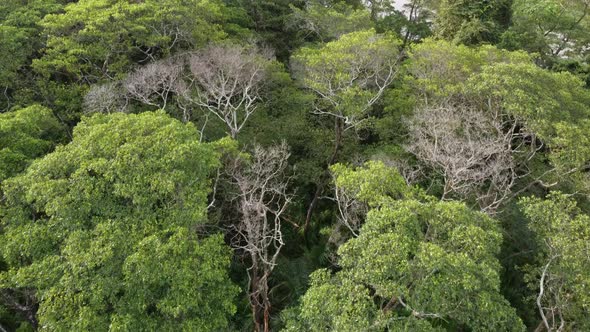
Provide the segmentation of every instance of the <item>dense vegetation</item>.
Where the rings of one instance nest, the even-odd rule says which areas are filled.
[[[589,331],[590,327],[590,0],[405,0],[3,0],[0,4],[0,302],[0,331]]]

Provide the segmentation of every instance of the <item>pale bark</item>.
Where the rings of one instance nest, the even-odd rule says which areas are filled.
[[[286,144],[265,149],[257,146],[254,150],[250,163],[238,158],[228,167],[231,176],[238,190],[237,197],[241,219],[232,229],[235,235],[232,240],[232,247],[249,258],[250,264],[247,270],[249,281],[249,298],[256,331],[268,331],[272,306],[269,297],[269,278],[277,264],[277,260],[284,243],[281,228],[281,219],[292,199],[288,191],[289,178],[285,176],[289,154]]]

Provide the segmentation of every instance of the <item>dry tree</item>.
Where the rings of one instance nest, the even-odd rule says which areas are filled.
[[[520,152],[528,133],[522,131],[515,120],[505,118],[499,113],[482,111],[476,107],[464,104],[445,103],[435,106],[425,106],[417,110],[413,116],[407,121],[409,130],[409,142],[406,146],[407,151],[415,155],[417,159],[441,176],[444,181],[442,199],[449,199],[451,195],[474,196],[482,210],[492,213],[509,197],[516,180],[524,176],[516,156]],[[535,153],[534,149],[529,153]]]
[[[129,99],[135,100],[143,104],[165,109],[173,99],[176,107],[182,114],[182,119],[186,122],[190,121],[194,107],[206,110],[206,124],[210,114],[220,119],[226,126],[231,137],[235,139],[244,126],[257,109],[262,98],[262,91],[267,81],[270,66],[274,58],[270,50],[229,44],[213,44],[200,51],[180,54],[139,67],[122,81],[93,87],[86,97],[86,109],[90,112],[111,112],[126,108]]]
[[[237,252],[243,254],[249,262],[247,272],[249,279],[249,298],[254,322],[257,331],[268,331],[271,309],[269,279],[277,263],[280,251],[284,244],[281,228],[281,219],[292,199],[288,191],[289,177],[285,175],[288,164],[289,153],[287,145],[283,144],[269,148],[255,147],[250,160],[242,158],[236,158],[227,169],[237,189],[237,201],[240,218],[239,222],[231,228],[233,232],[232,245]]]
[[[184,63],[178,58],[174,57],[172,58],[158,61],[139,68],[128,76],[123,83],[124,88],[130,97],[144,104],[154,106],[160,109],[166,109],[169,101],[172,96],[179,89],[180,81],[183,71]]]
[[[120,91],[123,90],[117,82],[113,82],[105,84],[92,86],[89,91],[85,96],[83,105],[85,113],[106,113],[108,114],[116,112],[124,112],[128,104],[128,99],[125,93]]]
[[[188,62],[191,74],[189,78],[190,82],[189,86],[185,91],[184,98],[205,109],[218,118],[227,126],[228,132],[232,138],[236,138],[241,130],[258,107],[258,103],[262,98],[262,90],[267,80],[269,64],[273,59],[272,53],[267,49],[260,49],[235,45],[225,44],[221,45],[212,45],[201,51],[195,52],[189,55]]]

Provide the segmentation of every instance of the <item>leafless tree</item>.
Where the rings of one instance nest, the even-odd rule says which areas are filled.
[[[89,92],[86,95],[84,99],[84,111],[87,113],[103,113],[124,112],[128,103],[128,99],[121,86],[116,82],[99,85],[95,85],[91,87]]]
[[[441,175],[444,180],[442,199],[447,199],[453,194],[464,196],[475,195],[481,209],[492,213],[510,194],[515,181],[523,174],[519,174],[515,154],[519,153],[525,137],[530,136],[518,127],[517,122],[504,119],[500,113],[488,110],[484,111],[472,106],[461,104],[445,104],[436,106],[426,106],[418,110],[408,122],[410,143],[405,147],[428,167]],[[529,153],[535,153],[534,149]]]
[[[186,122],[190,121],[194,107],[207,109],[203,127],[207,125],[210,113],[220,119],[228,128],[228,133],[235,139],[256,109],[262,98],[262,90],[265,84],[270,64],[274,57],[271,50],[227,44],[209,46],[202,51],[180,54],[142,66],[132,73],[123,81],[93,87],[86,97],[86,109],[90,112],[111,112],[124,109],[129,99],[137,100],[141,103],[164,109],[174,100],[176,108],[182,112],[182,119]]]
[[[134,72],[129,75],[123,84],[129,96],[134,99],[144,104],[154,106],[160,109],[165,109],[173,93],[179,88],[180,80],[183,70],[183,62],[175,58],[171,58],[151,63],[139,68]]]
[[[249,162],[238,157],[228,168],[238,190],[238,201],[241,220],[234,228],[235,236],[232,242],[234,248],[248,257],[250,263],[247,270],[249,279],[249,299],[256,331],[269,331],[271,304],[269,297],[269,279],[273,270],[277,264],[277,260],[281,249],[284,245],[281,228],[281,219],[292,199],[288,191],[288,179],[285,175],[288,164],[287,160],[290,155],[287,146],[284,142],[282,145],[266,148],[256,146]]]
[[[270,50],[245,47],[236,45],[222,44],[224,45],[211,45],[203,50],[191,54],[188,59],[191,74],[189,87],[185,91],[184,98],[207,110],[221,120],[227,127],[232,138],[236,138],[241,130],[258,107],[258,102],[263,98],[261,93],[266,81],[269,63],[273,60]]]

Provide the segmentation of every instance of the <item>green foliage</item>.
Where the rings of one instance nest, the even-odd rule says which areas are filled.
[[[589,73],[590,3],[586,0],[420,0],[402,1],[367,0],[1,0],[0,11],[0,330],[105,331],[196,331],[253,330],[251,300],[235,285],[249,286],[243,263],[227,246],[236,233],[215,234],[219,226],[232,228],[237,217],[235,189],[222,166],[252,144],[268,146],[284,141],[290,146],[294,200],[281,219],[284,247],[269,279],[270,329],[356,331],[522,331],[517,312],[530,330],[544,328],[543,316],[556,330],[563,320],[566,331],[590,331],[589,264],[590,115]],[[279,61],[269,66],[257,108],[239,134],[239,142],[224,140],[224,126],[203,109],[181,98],[195,85],[186,60],[210,44],[227,43],[273,51]],[[173,82],[148,83],[148,93],[164,92],[168,102],[165,111],[183,118],[184,125],[161,112],[83,117],[83,100],[92,85],[113,87],[108,93],[95,94],[96,103],[117,101],[122,112],[139,113],[154,109],[131,97],[123,84],[143,68],[149,79],[163,78],[148,71],[170,59],[181,73]],[[463,182],[447,194],[448,174],[441,163],[474,177]],[[449,138],[434,126],[452,121]],[[499,221],[467,207],[481,208]],[[434,160],[419,151],[436,151]],[[220,81],[233,81],[223,70]]]
[[[136,62],[142,62],[168,55],[175,50],[191,48],[225,36],[219,25],[222,21],[222,4],[215,0],[191,0],[181,4],[176,1],[151,1],[132,2],[113,0],[83,0],[67,5],[64,13],[46,16],[40,23],[49,36],[43,57],[34,61],[34,66],[37,71],[48,77],[52,75],[74,81],[95,82],[102,79],[120,77],[132,68]]]
[[[290,24],[296,29],[306,32],[322,41],[329,41],[337,38],[345,34],[357,31],[366,30],[372,28],[372,24],[368,12],[365,8],[359,9],[342,2],[335,2],[320,0],[308,1],[304,10],[291,5],[292,13],[290,19]]]
[[[63,1],[55,0],[41,0],[27,1],[5,0],[0,6],[0,89],[2,93],[0,97],[0,107],[10,108],[12,98],[21,93],[19,90],[29,88],[33,83],[27,73],[33,58],[43,45],[44,39],[40,32],[41,28],[38,23],[46,14],[58,12],[63,6]]]
[[[344,35],[337,40],[326,44],[320,48],[302,48],[292,58],[299,77],[303,85],[314,92],[320,97],[316,107],[317,112],[332,114],[338,117],[347,118],[347,123],[354,123],[354,119],[362,117],[382,91],[391,81],[397,69],[400,42],[397,38],[389,34],[379,35],[373,30],[367,30]]]
[[[49,109],[36,105],[22,109],[0,114],[0,182],[21,172],[36,158],[40,157],[49,152],[60,138],[63,131],[62,127]]]
[[[277,57],[280,61],[284,61],[288,59],[292,50],[300,46],[303,40],[299,34],[299,31],[290,29],[288,24],[289,18],[292,12],[291,7],[293,5],[298,7],[302,6],[303,1],[297,0],[259,0],[255,1],[245,0],[226,0],[228,9],[235,14],[228,17],[230,21],[224,25],[225,31],[232,35],[231,25],[233,17],[235,21],[241,29],[251,29],[255,37],[259,38],[266,44],[272,46],[276,53]],[[239,39],[245,39],[243,36]]]
[[[287,318],[287,328],[283,331],[347,331],[351,330],[360,331],[369,331],[378,309],[373,302],[368,289],[362,285],[354,284],[353,280],[331,277],[330,272],[326,270],[319,270],[311,274],[310,290],[303,296],[300,312],[294,312]]]
[[[219,148],[229,143],[199,144],[199,134],[192,124],[184,125],[160,112],[135,115],[119,114],[86,118],[75,128],[73,141],[34,163],[23,175],[6,181],[4,188],[6,195],[0,250],[10,270],[0,273],[0,288],[17,289],[28,288],[36,290],[36,299],[39,303],[38,317],[41,324],[52,330],[148,330],[155,329],[214,330],[223,328],[236,309],[232,301],[238,290],[230,281],[227,273],[230,257],[229,248],[224,245],[221,236],[201,237],[195,234],[192,227],[205,221],[211,171],[219,166]]]
[[[403,12],[395,10],[390,10],[388,14],[376,21],[376,28],[378,32],[391,31],[404,38],[404,46],[409,43],[414,42],[418,42],[432,35],[432,26],[433,12],[420,0],[414,0],[407,4],[406,5],[407,7],[412,6],[409,10],[410,14],[408,15]]]
[[[532,132],[545,142],[550,149],[548,155],[552,165],[558,168],[561,174],[571,173],[572,170],[580,170],[590,159],[590,153],[583,143],[589,141],[587,120],[590,115],[590,94],[578,77],[566,72],[556,73],[541,69],[531,63],[514,64],[501,63],[487,66],[479,74],[475,75],[468,80],[467,89],[471,95],[482,95],[499,101],[504,112],[520,121],[528,131]]]
[[[370,206],[377,207],[393,197],[399,199],[412,196],[412,190],[408,188],[405,181],[395,168],[388,167],[381,162],[374,161],[370,161],[361,167],[354,169],[341,164],[331,165],[331,170],[334,176],[334,182],[336,186],[341,187],[352,193],[355,199],[368,203]]]
[[[479,93],[494,97],[502,101],[502,106],[506,112],[525,121],[530,129],[534,131],[544,138],[549,139],[551,135],[555,133],[555,129],[550,128],[560,122],[575,123],[581,119],[588,116],[588,107],[590,103],[590,94],[584,87],[584,83],[572,74],[566,73],[554,73],[540,68],[531,63],[499,63],[485,66],[480,73],[471,77],[466,88],[472,89],[474,94]]]
[[[514,0],[513,8],[514,14],[512,27],[502,35],[501,46],[511,49],[522,49],[540,54],[547,63],[566,57],[577,60],[584,59],[588,54],[585,48],[589,40],[590,19],[588,15],[589,8],[587,1],[567,0],[540,0],[534,1]]]
[[[553,192],[544,200],[533,197],[521,199],[521,206],[529,220],[528,226],[534,234],[539,246],[536,264],[527,269],[530,286],[538,294],[546,316],[549,323],[563,321],[566,329],[582,331],[590,328],[590,271],[590,261],[588,245],[590,241],[590,217],[579,210],[575,201],[564,194],[557,192]],[[543,290],[539,290],[542,284]]]
[[[461,45],[455,45],[449,42],[428,39],[413,48],[410,53],[410,58],[406,64],[406,70],[411,76],[407,78],[411,86],[418,90],[418,94],[427,98],[447,98],[455,94],[460,94],[466,81],[474,75],[482,71],[484,67],[498,63],[513,63],[518,64],[531,62],[531,56],[524,52],[510,52],[499,49],[493,46],[469,47]]]
[[[437,16],[435,20],[435,33],[437,36],[460,44],[473,45],[485,43],[493,43],[498,41],[503,30],[507,28],[511,17],[511,8],[512,0],[479,0],[475,1],[471,0],[442,0],[437,10]]]
[[[455,326],[478,330],[500,330],[523,331],[524,326],[508,303],[500,294],[499,262],[496,257],[499,252],[502,238],[497,222],[482,213],[473,211],[459,202],[439,202],[432,198],[395,200],[395,196],[385,196],[378,185],[373,195],[383,198],[380,208],[371,210],[358,238],[351,239],[339,248],[341,270],[332,275],[327,271],[314,272],[311,287],[302,299],[299,314],[288,317],[288,330],[326,330],[345,331],[349,330],[376,331],[386,328],[392,330],[419,328],[423,331]],[[375,182],[369,177],[365,189],[374,187]]]
[[[0,86],[12,86],[12,81],[18,77],[18,71],[29,62],[33,52],[39,49],[41,40],[38,23],[47,13],[54,13],[58,11],[62,8],[61,1],[56,0],[44,1],[40,0],[30,1],[25,4],[21,2],[12,0],[6,0],[0,7],[0,20],[2,24],[0,28]]]
[[[584,82],[574,75],[566,72],[555,73],[536,66],[529,55],[524,52],[510,52],[491,46],[483,46],[475,48],[453,45],[447,42],[427,40],[413,49],[406,68],[410,75],[407,79],[420,103],[448,102],[449,100],[482,110],[492,116],[496,112],[506,118],[517,122],[522,132],[532,133],[550,149],[544,151],[552,166],[558,168],[561,174],[581,169],[590,158],[590,154],[580,143],[588,140],[586,120],[590,114],[590,94],[586,88]]]
[[[0,86],[5,87],[11,86],[13,81],[17,76],[17,72],[26,62],[27,57],[30,53],[25,44],[30,36],[25,30],[12,26],[6,26],[2,25],[0,29]]]

